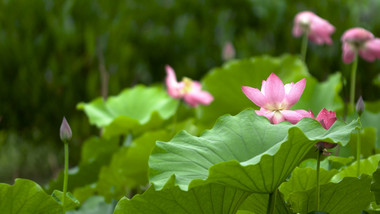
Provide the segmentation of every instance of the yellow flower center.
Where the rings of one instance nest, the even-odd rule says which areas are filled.
[[[191,91],[192,90],[192,86],[193,82],[190,78],[184,77],[182,80],[184,84],[184,87],[183,87],[181,92],[183,93],[187,93]]]

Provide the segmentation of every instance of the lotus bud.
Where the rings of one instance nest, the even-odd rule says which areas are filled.
[[[71,140],[72,136],[72,132],[70,127],[65,117],[63,117],[63,120],[60,127],[60,137],[62,141],[66,142],[70,140]]]
[[[365,106],[362,96],[360,96],[356,104],[356,112],[357,112],[360,117],[363,112],[365,108]]]
[[[322,126],[324,128],[328,130],[335,122],[337,120],[336,113],[333,111],[329,111],[324,108],[318,113],[316,120],[318,120]],[[332,143],[324,142],[321,141],[316,144],[317,150],[319,150],[323,155],[327,155],[326,156],[331,154],[331,152],[329,152],[325,149],[330,149],[336,147],[337,145],[336,143]]]

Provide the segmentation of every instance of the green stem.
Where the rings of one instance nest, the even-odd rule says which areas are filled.
[[[301,58],[304,63],[305,63],[307,50],[308,42],[308,33],[304,33],[302,40],[301,51]]]
[[[316,204],[317,202],[316,207],[317,207],[316,211],[319,211],[320,203],[320,180],[319,176],[320,168],[320,162],[322,151],[319,151],[318,149],[317,154],[318,152],[317,158],[317,162],[316,179]]]
[[[358,61],[358,54],[356,50],[355,52],[354,60],[353,62],[351,74],[351,79],[350,96],[350,105],[349,109],[351,114],[354,110],[355,108],[354,99],[355,101],[355,95],[356,77]]]
[[[63,191],[63,196],[62,201],[63,211],[65,214],[65,198],[67,190],[68,178],[68,171],[69,157],[68,142],[66,141],[64,141],[65,160],[64,172],[64,176]]]
[[[358,130],[357,141],[357,175],[359,178],[360,174],[360,162],[361,148],[361,144],[360,140],[361,142],[360,135],[360,129]]]
[[[273,214],[275,209],[276,200],[277,194],[277,189],[276,187],[275,191],[269,194],[268,206],[267,210],[267,214]]]
[[[180,109],[182,101],[180,100],[179,99],[176,111],[174,116],[173,117],[173,125],[172,132],[175,133],[177,123],[178,117],[178,116]]]

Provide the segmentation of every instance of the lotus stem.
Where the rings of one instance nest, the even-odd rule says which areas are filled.
[[[358,63],[358,53],[359,52],[355,51],[354,61],[353,62],[351,74],[351,78],[350,95],[350,105],[349,109],[351,114],[354,110],[355,108],[355,102],[354,104],[355,96],[356,78],[357,69]]]
[[[320,180],[319,176],[320,172],[320,162],[322,151],[318,150],[317,153],[318,153],[317,156],[317,161],[316,178],[316,208],[317,208],[316,211],[319,211],[320,203]]]
[[[68,180],[68,172],[69,156],[68,143],[66,139],[64,142],[64,145],[65,159],[64,174],[63,191],[62,205],[63,207],[63,213],[65,213],[65,198],[67,190]]]
[[[306,57],[308,42],[308,35],[309,33],[307,32],[303,34],[301,49],[301,58],[304,63],[306,63]]]
[[[176,126],[178,121],[178,116],[181,110],[181,106],[183,105],[183,101],[181,100],[179,100],[177,106],[176,111],[173,117],[173,122],[172,131],[174,134],[176,130]]]
[[[360,133],[360,129],[358,130],[357,141],[357,175],[359,178],[360,174],[360,164],[361,148],[361,142]]]
[[[178,105],[177,106],[176,111],[173,117],[173,123],[172,121],[173,125],[172,128],[172,132],[175,133],[177,121],[178,119],[178,115],[181,104],[181,101],[178,101]]]
[[[274,192],[270,193],[269,196],[268,203],[267,214],[274,214],[275,207],[277,195],[277,187]]]

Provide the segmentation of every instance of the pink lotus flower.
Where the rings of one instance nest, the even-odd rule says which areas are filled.
[[[320,122],[323,128],[324,128],[328,130],[334,123],[337,119],[336,114],[334,111],[329,111],[324,108],[318,113],[316,120]]]
[[[166,74],[167,72],[166,80],[167,90],[170,96],[177,99],[180,98],[184,98],[185,102],[189,104],[190,106],[195,107],[199,105],[200,104],[204,105],[208,105],[213,101],[213,97],[209,92],[203,91],[201,89],[201,84],[198,82],[185,77],[182,82],[177,82],[176,76],[174,71],[168,64],[166,67]]]
[[[334,111],[329,111],[324,108],[318,113],[316,120],[320,122],[323,128],[327,129],[328,130],[334,123],[337,119],[336,115]],[[316,146],[319,151],[323,151],[324,156],[325,155],[329,155],[331,153],[326,150],[327,149],[333,148],[338,144],[334,143],[322,142],[318,142],[316,145]]]
[[[312,12],[308,11],[304,11],[297,14],[294,20],[293,33],[294,37],[299,37],[304,34],[308,32],[308,38],[313,42],[317,44],[321,44],[325,43],[330,45],[332,42],[330,35],[335,32],[335,27],[332,25],[327,21],[318,16]]]
[[[263,80],[262,84],[261,91],[257,89],[246,86],[242,86],[242,90],[245,95],[254,103],[258,106],[261,107],[260,110],[256,110],[257,114],[267,117],[271,123],[276,124],[285,120],[286,120],[294,124],[304,117],[312,117],[311,113],[304,110],[287,110],[297,102],[302,94],[306,84],[306,79],[301,80],[295,84],[291,83],[284,85],[280,79],[273,72],[267,80]]]
[[[342,57],[344,62],[347,64],[353,62],[355,55],[356,50],[360,56],[364,59],[371,62],[380,57],[380,38],[375,38],[372,33],[362,28],[353,28],[346,31],[343,35],[341,39],[343,43],[342,49],[343,53]]]

